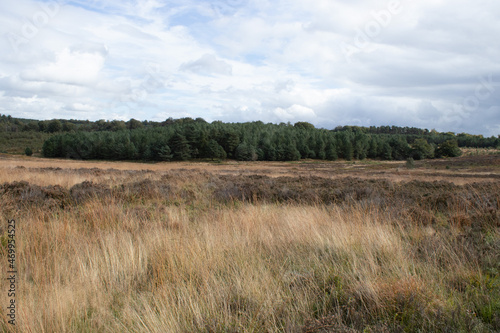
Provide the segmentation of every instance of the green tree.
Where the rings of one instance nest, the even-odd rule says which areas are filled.
[[[133,129],[142,128],[144,125],[139,121],[133,118],[126,123],[128,129],[133,130]]]
[[[31,148],[30,147],[26,147],[25,151],[25,155],[28,156],[32,156],[33,154],[33,152]]]
[[[300,134],[299,132],[296,138],[296,146],[299,151],[301,155],[301,158],[308,158],[309,154],[309,148],[307,144],[307,137],[306,133],[302,132]]]
[[[39,129],[38,122],[35,121],[31,121],[24,125],[23,130],[24,131],[38,131]]]
[[[197,144],[197,148],[199,152],[199,156],[205,158],[212,158],[211,152],[209,147],[211,139],[212,140],[213,140],[218,144],[216,140],[209,138],[209,134],[208,129],[204,128],[199,131]],[[221,146],[222,150],[224,149]]]
[[[294,124],[294,127],[300,129],[309,130],[313,130],[315,129],[314,125],[307,122],[298,122]]]
[[[48,122],[46,121],[39,121],[38,124],[38,131],[41,132],[46,132],[47,130],[47,126]]]
[[[307,141],[306,146],[307,144],[307,152],[308,150],[307,158],[309,158],[313,159],[318,158],[317,154],[316,153],[316,140],[314,136],[315,135],[311,135]]]
[[[53,120],[51,120],[47,125],[47,132],[51,133],[60,132],[62,129],[62,124],[59,120],[55,119]]]
[[[392,160],[392,149],[390,145],[387,141],[384,141],[381,146],[381,150],[380,157],[385,160]]]
[[[458,146],[458,144],[456,140],[446,140],[446,141],[439,145],[436,151],[436,155],[439,157],[456,157],[461,156],[462,152]]]
[[[268,161],[276,161],[277,159],[277,154],[276,147],[273,143],[269,142],[265,142],[261,147],[261,148],[264,153],[264,159]]]
[[[136,148],[134,143],[129,141],[128,141],[125,146],[125,158],[129,160],[136,160],[137,158],[137,148]]]
[[[53,158],[58,157],[63,157],[62,152],[62,136],[60,135],[56,135],[51,137],[45,141],[42,147],[42,155],[45,157]]]
[[[66,132],[70,132],[78,130],[76,124],[67,121],[63,123],[62,127],[62,131]]]
[[[411,148],[408,144],[406,140],[403,136],[397,135],[398,136],[393,136],[389,139],[389,143],[392,149],[392,158],[395,160],[403,160],[409,157],[411,152]]]
[[[169,146],[167,145],[163,145],[158,151],[158,160],[163,161],[170,161],[173,157],[173,155]]]
[[[329,141],[325,150],[326,155],[326,159],[332,161],[337,160],[338,158],[337,150],[334,142],[332,141]]]
[[[223,147],[219,145],[214,139],[210,140],[207,147],[207,151],[208,157],[212,159],[212,160],[217,159],[224,159],[228,156],[227,155]]]
[[[326,159],[326,154],[325,149],[326,151],[326,145],[325,141],[323,137],[318,135],[318,136],[316,139],[316,144],[315,148],[316,158],[323,160]]]
[[[353,132],[349,131],[344,131],[346,132],[340,132],[339,134],[339,138],[338,142],[340,143],[340,148],[339,152],[340,157],[344,158],[345,160],[349,161],[353,159],[353,147],[351,137]]]
[[[355,135],[354,140],[354,150],[353,154],[356,159],[364,160],[367,157],[369,145],[368,136],[361,131],[358,130]]]
[[[183,128],[184,134],[189,145],[191,149],[190,156],[191,154],[191,158],[198,158],[200,154],[200,150],[202,153],[204,147],[202,146],[207,142],[202,142],[201,138],[201,134],[199,126],[193,121],[186,124]]]
[[[412,147],[412,151],[411,155],[414,160],[419,160],[429,158],[433,158],[434,156],[434,148],[428,143],[426,139],[422,138],[417,138],[411,146]]]
[[[223,135],[221,144],[229,157],[234,157],[235,155],[235,151],[238,146],[240,143],[240,139],[237,133],[233,131],[229,130]]]
[[[367,157],[371,158],[375,158],[379,157],[378,151],[379,147],[378,141],[375,136],[373,136],[370,138],[368,151],[367,153]]]
[[[169,146],[172,148],[173,154],[174,159],[184,161],[190,159],[191,157],[190,152],[191,154],[191,149],[187,140],[186,137],[179,133],[175,133],[171,140],[170,141]]]
[[[284,160],[289,161],[295,161],[300,160],[301,156],[301,155],[294,142],[289,142],[288,144],[284,146]]]
[[[235,153],[235,157],[237,160],[244,161],[253,161],[257,160],[257,155],[255,147],[245,142],[244,142],[237,146]]]
[[[110,122],[110,130],[113,131],[118,131],[127,129],[127,125],[124,121],[114,120]],[[133,126],[135,126],[134,124]]]

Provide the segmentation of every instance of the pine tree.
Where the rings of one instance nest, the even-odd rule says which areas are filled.
[[[207,157],[211,158],[212,160],[215,159],[224,159],[228,156],[227,155],[222,146],[219,145],[214,139],[210,140],[207,146]]]
[[[158,160],[163,161],[170,161],[173,157],[173,155],[169,146],[167,145],[163,145],[158,151]]]
[[[337,160],[338,158],[337,151],[334,143],[332,142],[334,141],[330,141],[327,145],[326,150],[325,148],[326,159],[332,161]]]
[[[257,155],[255,147],[245,142],[244,142],[237,146],[235,153],[235,157],[237,160],[244,161],[253,161],[257,160]]]
[[[284,160],[289,161],[295,161],[300,160],[301,155],[299,151],[296,147],[295,142],[289,142],[288,144],[284,146]]]
[[[368,147],[367,157],[371,158],[375,158],[379,157],[378,150],[378,141],[375,136],[372,136],[369,142],[369,149]]]
[[[186,138],[186,137],[179,133],[175,133],[169,143],[169,147],[171,147],[173,154],[174,159],[183,161],[187,160],[192,157],[190,156],[191,149]]]
[[[222,140],[221,146],[222,146],[229,157],[234,157],[235,151],[238,146],[240,143],[240,139],[238,135],[233,131],[228,131],[223,135]]]
[[[387,160],[392,160],[392,149],[388,142],[386,141],[385,140],[382,144],[381,153],[381,158]]]

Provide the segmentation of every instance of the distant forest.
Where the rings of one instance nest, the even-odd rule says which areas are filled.
[[[315,128],[312,124],[306,122],[271,124],[258,121],[243,123],[225,123],[218,121],[210,123],[201,118],[168,119],[162,122],[142,121],[132,119],[126,122],[117,120],[111,121],[48,120],[42,121],[15,118],[5,115],[0,115],[0,133],[31,132],[47,133],[41,152],[44,157],[83,159],[163,161],[178,160],[203,159],[223,160],[227,158],[245,161],[293,161],[303,159],[313,159],[330,160],[343,159],[347,160],[368,158],[388,160],[421,159],[460,156],[460,147],[495,148],[500,147],[500,136],[486,138],[480,135],[445,133],[410,127],[383,126],[377,127],[340,126],[332,130]]]

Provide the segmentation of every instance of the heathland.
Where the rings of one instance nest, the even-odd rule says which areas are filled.
[[[493,332],[500,331],[500,154],[478,155],[477,149],[454,158],[414,161],[325,161],[305,160],[294,162],[169,162],[151,163],[83,161],[4,155],[0,156],[1,271],[7,274],[8,237],[6,220],[16,219],[17,310],[15,327],[7,323],[8,280],[0,279],[1,330],[7,332],[400,332]]]

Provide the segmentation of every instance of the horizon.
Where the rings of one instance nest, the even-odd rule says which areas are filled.
[[[352,3],[319,0],[306,3],[296,0],[277,1],[257,0],[180,1],[176,0],[118,1],[70,1],[20,0],[14,5],[0,2],[0,45],[4,51],[0,56],[0,113],[19,118],[42,120],[61,119],[163,121],[168,118],[202,118],[206,121],[284,123],[309,122],[317,128],[333,129],[338,126],[398,126],[495,137],[500,134],[500,66],[498,60],[500,45],[493,42],[500,33],[500,3],[488,0],[471,3],[451,0],[410,2],[402,0],[375,3],[363,0]]]

